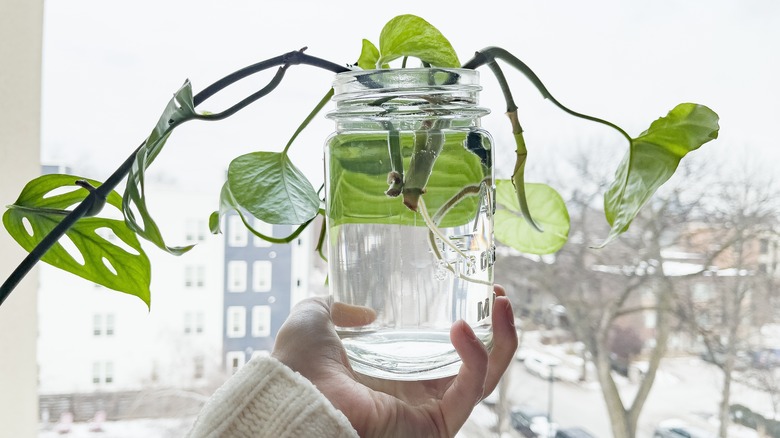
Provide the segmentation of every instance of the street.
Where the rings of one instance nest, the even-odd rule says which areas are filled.
[[[662,420],[679,419],[689,424],[715,433],[717,429],[717,415],[722,375],[715,366],[695,357],[665,358],[657,374],[656,380],[640,417],[637,438],[651,438],[656,425]],[[582,427],[598,438],[607,438],[612,436],[609,419],[599,384],[595,381],[583,382],[554,381],[552,420],[561,427]],[[506,376],[510,379],[508,397],[510,406],[525,405],[547,411],[549,382],[529,373],[521,361],[515,360]],[[458,437],[492,437],[497,435],[486,426],[495,421],[492,409],[484,405],[477,408]],[[768,394],[734,383],[732,387],[731,404],[740,403],[758,410],[771,411],[771,402]],[[617,376],[617,382],[624,400],[630,400],[638,386],[622,376]],[[755,432],[740,426],[731,426],[729,437],[756,437]]]

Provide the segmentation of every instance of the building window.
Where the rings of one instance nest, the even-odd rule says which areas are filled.
[[[188,312],[187,311],[184,315],[184,333],[186,334],[190,334],[192,330],[192,313]]]
[[[227,308],[227,337],[232,338],[237,338],[244,337],[246,333],[246,308],[239,306],[231,306]]]
[[[184,333],[187,334],[193,333],[200,334],[204,332],[204,312],[198,312],[194,313],[192,312],[186,312],[184,315]]]
[[[255,218],[253,222],[253,228],[259,233],[269,237],[273,237],[273,226],[260,220]],[[267,247],[271,246],[271,242],[265,240],[255,235],[253,239],[253,243],[255,247]]]
[[[94,336],[98,336],[102,335],[102,315],[100,314],[95,314],[93,317],[93,334]]]
[[[92,380],[93,384],[100,384],[102,383],[109,384],[113,383],[114,379],[114,371],[112,362],[93,362],[92,371]]]
[[[248,239],[248,231],[244,225],[239,215],[235,214],[228,217],[228,245],[232,247],[243,247],[247,245]]]
[[[111,384],[112,383],[114,379],[113,364],[112,362],[107,362],[106,361],[104,370],[105,370],[104,378],[104,382],[107,384]]]
[[[94,362],[93,365],[92,380],[93,384],[98,384],[101,382],[102,366],[100,362]]]
[[[234,260],[227,263],[227,287],[229,292],[243,292],[246,290],[247,282],[247,265],[246,261]]]
[[[270,306],[254,306],[252,309],[252,337],[266,337],[270,336],[271,330],[271,310]]]
[[[236,373],[245,363],[245,355],[243,351],[231,351],[226,354],[226,366],[227,370],[231,375]]]
[[[194,287],[200,288],[204,287],[205,283],[205,266],[199,265],[197,266],[189,265],[185,267],[185,287],[189,288]]]
[[[202,312],[197,312],[195,316],[195,332],[199,334],[204,332],[204,313]]]
[[[763,239],[760,239],[760,254],[767,254],[769,251],[769,240],[765,238],[761,238]]]
[[[206,227],[206,223],[204,220],[190,219],[186,221],[185,228],[185,239],[189,242],[198,242],[205,241],[206,233],[205,234]]]
[[[113,336],[114,334],[114,315],[112,314],[106,314],[105,317],[105,332],[106,336]]]
[[[272,263],[269,261],[255,261],[253,264],[253,277],[252,281],[253,285],[253,290],[256,292],[267,292],[271,290]]]
[[[93,314],[93,336],[99,336],[103,335],[108,336],[113,336],[115,332],[115,319],[113,314]]]
[[[200,379],[204,377],[205,360],[203,356],[196,356],[194,359],[194,370],[193,377],[196,379]]]

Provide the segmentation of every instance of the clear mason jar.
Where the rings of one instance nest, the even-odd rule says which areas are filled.
[[[463,318],[489,348],[492,344],[491,313],[493,301],[493,265],[495,250],[493,238],[494,186],[492,138],[480,126],[480,118],[490,112],[478,106],[479,72],[467,69],[420,68],[361,71],[338,74],[334,82],[336,109],[327,116],[336,122],[336,130],[325,145],[326,196],[329,284],[333,302],[333,318],[354,370],[368,376],[398,380],[424,380],[456,375],[461,362],[448,336],[452,323]]]

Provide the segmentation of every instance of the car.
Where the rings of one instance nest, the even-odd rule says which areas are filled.
[[[535,352],[528,352],[523,362],[527,370],[532,374],[544,379],[549,379],[552,371],[554,378],[554,373],[553,368],[560,365],[561,361],[557,357]]]
[[[584,429],[577,427],[571,427],[569,428],[562,428],[557,431],[554,438],[594,438],[596,437]]]
[[[716,438],[716,435],[705,430],[690,426],[683,422],[678,420],[667,420],[658,424],[654,432],[653,438]]]
[[[510,423],[513,428],[522,434],[525,438],[550,438],[554,437],[558,426],[554,423],[550,424],[548,421],[547,412],[527,406],[515,406],[510,411]]]

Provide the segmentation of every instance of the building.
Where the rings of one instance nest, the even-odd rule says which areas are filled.
[[[38,314],[39,318],[38,342],[39,386],[42,414],[48,411],[52,421],[58,417],[57,409],[71,409],[78,419],[89,419],[94,410],[107,407],[109,395],[121,392],[128,397],[176,388],[209,393],[224,380],[221,357],[222,337],[223,237],[209,234],[207,219],[209,210],[217,203],[217,195],[194,193],[171,186],[153,184],[148,190],[150,210],[160,225],[167,242],[176,245],[196,242],[194,249],[180,257],[170,255],[149,244],[143,246],[152,263],[152,287],[151,310],[137,297],[104,288],[48,265],[41,264]],[[79,400],[90,400],[89,409],[79,405]],[[107,233],[104,238],[116,242],[116,236]],[[106,396],[106,402],[95,398],[95,394]],[[109,417],[126,414],[119,412],[109,412]],[[62,400],[68,400],[68,406],[63,406]],[[132,415],[144,415],[139,411]]]
[[[270,354],[276,334],[288,315],[293,305],[309,295],[309,277],[312,250],[310,232],[304,232],[287,244],[273,244],[250,233],[236,212],[231,212],[226,217],[224,225],[224,321],[223,354],[225,370],[232,374],[254,356]],[[255,220],[252,227],[266,236],[283,237],[293,233],[294,227],[287,225],[271,225]]]

